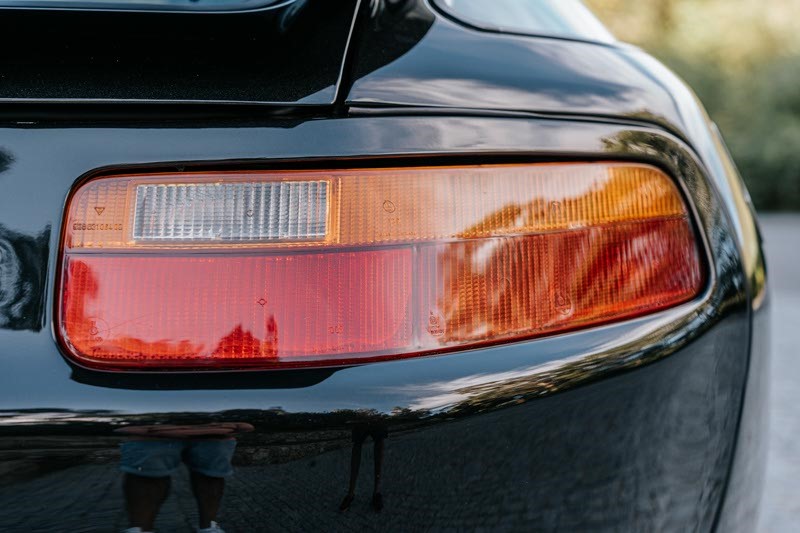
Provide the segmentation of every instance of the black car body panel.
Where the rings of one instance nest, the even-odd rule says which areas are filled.
[[[0,9],[54,10],[63,11],[67,10],[84,11],[107,11],[146,12],[151,11],[177,13],[191,12],[198,13],[223,13],[267,10],[279,7],[284,7],[295,2],[295,0],[148,0],[1,0]]]
[[[0,45],[16,53],[4,61],[0,102],[90,102],[98,104],[118,101],[183,105],[218,101],[306,106],[332,105],[335,100],[355,15],[357,0],[339,0],[332,2],[314,0],[298,2],[283,2],[263,10],[216,14],[188,12],[182,13],[23,9],[0,10],[6,28],[0,36]]]
[[[240,438],[235,463],[239,471],[228,484],[220,520],[227,530],[459,530],[748,531],[753,528],[763,465],[763,419],[769,323],[764,265],[753,214],[740,180],[699,105],[675,78],[642,52],[624,47],[482,32],[455,24],[423,2],[364,2],[353,36],[351,64],[345,65],[338,100],[299,113],[295,95],[284,105],[214,106],[53,103],[58,88],[48,85],[48,103],[30,101],[5,107],[0,135],[0,389],[0,528],[11,531],[108,530],[126,527],[119,481],[117,428],[133,424],[247,421],[256,429]],[[137,374],[90,371],[73,366],[58,350],[52,324],[63,208],[71,188],[83,178],[105,171],[339,167],[561,161],[641,161],[659,166],[676,179],[692,208],[694,223],[708,257],[709,285],[697,300],[647,317],[532,341],[444,355],[336,369],[266,372]],[[384,472],[385,508],[376,514],[362,496],[345,515],[336,509],[347,489],[352,429],[365,423],[388,431]],[[188,489],[176,489],[156,522],[161,530],[192,529],[193,503]],[[370,469],[363,466],[361,492],[366,495]]]
[[[682,122],[676,103],[662,83],[637,60],[635,49],[597,43],[473,30],[436,14],[424,1],[403,3],[404,9],[385,7],[361,29],[358,35],[352,88],[347,103],[362,105],[394,104],[412,106],[459,107],[574,115],[592,115],[651,119],[677,126]],[[405,44],[384,29],[402,27],[405,34],[414,39]]]

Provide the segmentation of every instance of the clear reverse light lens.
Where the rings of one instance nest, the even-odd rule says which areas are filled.
[[[327,229],[328,185],[327,181],[313,181],[283,182],[152,184],[136,185],[135,208],[133,215],[133,241],[201,242],[206,241],[276,241],[321,240],[325,238]]]

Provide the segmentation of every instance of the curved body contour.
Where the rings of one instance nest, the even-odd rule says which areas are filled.
[[[422,0],[402,2],[336,2],[340,19],[333,20],[320,1],[277,7],[287,13],[242,13],[219,24],[251,28],[251,16],[292,43],[289,59],[244,57],[225,72],[233,98],[210,85],[161,87],[155,77],[139,79],[138,85],[114,85],[74,46],[64,59],[85,69],[80,79],[41,63],[43,85],[34,87],[9,64],[0,128],[0,445],[0,528],[12,531],[83,529],[105,531],[126,526],[117,468],[119,427],[166,423],[199,424],[239,421],[253,425],[253,432],[241,435],[220,519],[227,530],[466,530],[749,531],[753,528],[761,482],[769,327],[764,261],[752,208],[721,140],[688,88],[644,52],[622,45],[490,32],[464,26]],[[609,160],[654,164],[676,179],[689,205],[711,275],[702,296],[678,307],[623,322],[533,340],[454,353],[333,369],[210,373],[134,373],[89,371],[67,361],[55,340],[53,323],[64,202],[74,185],[87,176],[110,171],[358,167]],[[379,424],[386,430],[382,485],[385,502],[380,514],[356,502],[346,514],[337,511],[349,477],[353,426]],[[178,491],[163,507],[157,525],[165,529],[189,528],[191,497]],[[313,35],[305,41],[292,31],[312,32],[326,25],[327,67],[300,76],[298,64],[321,50]],[[123,46],[115,51],[144,71],[182,58],[158,59]],[[253,67],[270,72],[257,92],[238,84]],[[23,24],[52,24],[47,13],[13,12]],[[82,25],[84,16],[113,25],[121,13],[70,13]],[[90,36],[72,38],[89,47]],[[366,494],[368,472],[359,487]]]

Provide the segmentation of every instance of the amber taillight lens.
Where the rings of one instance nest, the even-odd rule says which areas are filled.
[[[74,193],[68,205],[63,246],[58,321],[60,338],[69,355],[86,366],[124,369],[213,369],[327,366],[406,357],[532,338],[652,313],[696,298],[705,283],[705,271],[686,207],[672,179],[654,167],[635,164],[588,163],[393,169],[137,175],[104,177],[88,181]]]

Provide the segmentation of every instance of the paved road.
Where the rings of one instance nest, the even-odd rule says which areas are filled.
[[[773,333],[770,409],[770,435],[766,485],[762,503],[759,531],[765,533],[786,533],[800,531],[800,349],[800,242],[800,215],[761,215],[761,223],[767,248],[769,280],[771,285]]]

